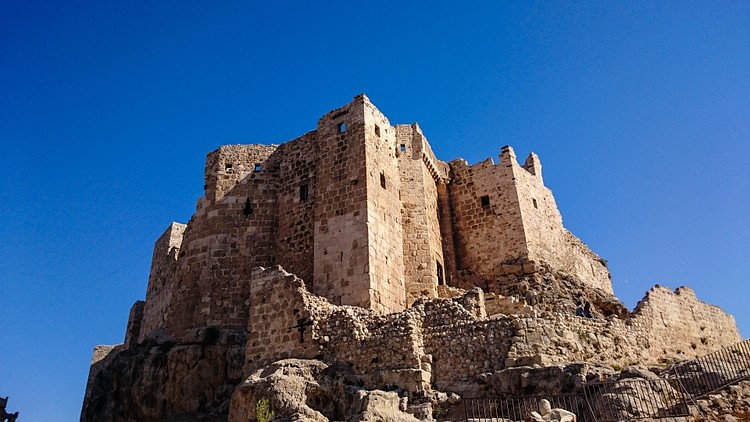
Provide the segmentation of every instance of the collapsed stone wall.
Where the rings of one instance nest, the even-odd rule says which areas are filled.
[[[679,287],[673,291],[666,287],[658,285],[648,291],[644,298],[638,303],[628,324],[630,330],[641,333],[646,340],[646,346],[652,359],[666,355],[677,361],[683,356],[691,357],[699,356],[741,340],[734,317],[716,306],[704,303],[697,298],[693,290],[687,287]]]
[[[691,359],[740,340],[733,318],[717,308],[701,302],[682,288],[676,293],[658,287],[648,294],[644,305],[624,319],[614,315],[592,319],[575,316],[572,308],[567,312],[500,314],[487,317],[483,292],[477,289],[446,299],[426,299],[415,302],[413,307],[402,312],[385,315],[357,307],[336,306],[308,292],[302,280],[278,267],[270,269],[257,269],[251,282],[258,304],[252,312],[245,358],[245,373],[282,358],[316,358],[347,365],[366,379],[372,388],[382,388],[390,383],[418,391],[432,388],[463,393],[478,393],[483,375],[512,367],[530,365],[555,365],[578,361],[623,367],[635,364],[657,364],[673,360]],[[701,317],[680,320],[683,333],[652,329],[660,313],[672,312],[676,306],[684,308],[684,315],[710,315],[718,329],[700,331]],[[705,336],[705,342],[699,342],[698,332]]]

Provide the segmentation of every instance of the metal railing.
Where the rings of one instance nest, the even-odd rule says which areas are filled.
[[[535,396],[512,396],[500,398],[464,398],[465,420],[471,422],[514,422],[527,420],[533,411],[539,412],[539,401],[544,398],[550,401],[552,408],[563,408],[576,414],[578,422],[585,422],[594,421],[587,409],[586,399],[583,394],[563,394],[565,395]]]
[[[575,413],[579,422],[608,422],[652,419],[690,417],[689,403],[727,386],[750,378],[750,338],[696,359],[675,365],[659,379],[630,379],[586,383],[583,387],[583,394],[517,396],[498,398],[467,398],[463,399],[466,422],[495,422],[524,421],[531,416],[531,412],[538,411],[538,402],[544,398],[550,401],[552,408],[561,408]]]
[[[594,419],[599,422],[609,422],[644,419],[673,418],[686,416],[690,415],[687,395],[679,388],[675,389],[666,379],[627,379],[618,381],[587,383],[584,388],[585,397]]]
[[[750,377],[750,339],[748,339],[691,361],[683,362],[672,367],[665,376],[676,388],[684,389],[695,400],[731,384],[741,381]]]

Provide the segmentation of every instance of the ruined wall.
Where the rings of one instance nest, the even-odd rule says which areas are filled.
[[[421,297],[437,297],[437,284],[445,284],[447,278],[443,256],[443,241],[441,233],[438,209],[438,181],[442,181],[447,174],[442,177],[431,171],[424,158],[427,152],[425,147],[427,143],[417,124],[396,126],[397,140],[397,152],[401,185],[401,193],[403,233],[404,276],[408,306]]]
[[[717,306],[707,304],[699,300],[692,289],[681,286],[674,291],[666,287],[658,285],[649,291],[636,307],[629,323],[631,330],[641,332],[646,339],[652,356],[656,357],[666,354],[693,356],[702,355],[741,340],[735,319]]]
[[[530,153],[524,165],[519,167],[513,149],[509,146],[503,148],[501,160],[512,164],[513,177],[522,217],[528,252],[528,260],[546,262],[555,268],[574,275],[589,285],[613,294],[612,286],[608,270],[602,259],[594,253],[581,241],[563,227],[562,217],[557,207],[552,191],[544,185],[540,160],[536,154]]]
[[[245,373],[281,358],[296,357],[316,357],[331,363],[343,363],[361,375],[372,388],[389,384],[408,385],[415,391],[427,388],[476,394],[481,386],[478,380],[485,374],[516,366],[562,364],[577,361],[619,366],[651,365],[701,356],[740,340],[733,318],[716,307],[698,301],[689,289],[681,288],[674,293],[659,286],[650,292],[631,316],[625,319],[614,317],[591,319],[574,316],[574,312],[544,312],[540,315],[526,305],[518,314],[487,316],[484,294],[478,288],[464,293],[456,290],[452,299],[423,299],[402,312],[385,315],[357,307],[333,305],[308,292],[302,280],[277,267],[256,270],[252,283],[258,306],[253,308],[246,351]],[[660,327],[662,314],[674,314],[672,326]],[[298,326],[305,326],[302,342]]]
[[[140,331],[139,341],[142,341],[145,336],[165,326],[166,315],[172,296],[174,276],[177,266],[177,261],[186,225],[173,222],[155,243],[151,264],[142,323]]]
[[[254,272],[252,282],[253,302],[246,346],[244,371],[247,375],[252,371],[278,359],[290,357],[310,358],[319,356],[330,362],[344,363],[363,375],[374,385],[409,385],[414,390],[425,387],[421,382],[429,382],[429,376],[423,375],[420,368],[424,354],[421,350],[421,338],[418,334],[420,315],[418,311],[409,310],[399,313],[383,315],[376,311],[353,306],[336,306],[308,292],[303,281],[279,267],[266,269],[260,267]]]
[[[136,301],[132,306],[129,315],[125,336],[124,344],[127,349],[134,345],[137,344],[141,333],[143,318],[145,301]]]

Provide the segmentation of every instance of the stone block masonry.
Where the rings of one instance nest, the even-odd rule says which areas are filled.
[[[418,124],[393,124],[362,94],[350,103],[322,115],[315,129],[281,145],[226,145],[206,155],[204,194],[188,224],[172,223],[155,243],[145,302],[137,302],[131,310],[123,346],[96,349],[82,419],[99,420],[100,405],[133,413],[128,420],[165,420],[177,414],[219,411],[242,379],[283,358],[314,359],[357,375],[356,384],[384,390],[396,386],[412,396],[425,398],[435,389],[473,396],[492,393],[491,375],[515,366],[559,364],[578,361],[609,365],[656,364],[696,357],[740,340],[734,319],[718,308],[698,301],[691,289],[654,287],[631,313],[615,298],[606,262],[566,229],[552,193],[543,183],[541,161],[533,153],[520,165],[511,146],[502,146],[497,164],[491,159],[471,165],[460,158],[446,163],[437,158]],[[575,300],[590,300],[597,319],[575,317]],[[125,401],[94,393],[93,385],[110,392],[130,391]],[[142,398],[138,391],[162,391],[156,400]]]
[[[487,288],[503,281],[501,275],[532,273],[542,264],[573,275],[593,287],[612,294],[609,274],[601,259],[564,228],[551,191],[543,185],[540,160],[533,153],[521,167],[511,147],[504,147],[497,166],[490,160],[471,166],[461,159],[448,163],[438,160],[418,124],[394,125],[362,94],[351,102],[322,116],[315,130],[282,145],[228,145],[208,154],[205,169],[205,191],[188,226],[173,223],[156,244],[140,338],[161,329],[173,335],[208,324],[230,329],[247,326],[251,296],[248,281],[253,267],[280,265],[305,280],[312,292],[338,305],[354,305],[384,313],[401,311],[422,297],[436,297],[441,284],[470,288],[473,283]]]

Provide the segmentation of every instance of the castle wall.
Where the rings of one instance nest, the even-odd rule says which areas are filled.
[[[143,318],[140,332],[139,341],[143,340],[147,334],[165,326],[167,310],[171,302],[174,277],[177,266],[177,261],[186,225],[173,222],[155,243],[151,264],[151,267],[146,295],[146,301],[143,312]]]
[[[504,147],[500,160],[512,164],[513,178],[521,213],[528,251],[528,260],[545,262],[557,269],[568,272],[592,286],[613,294],[612,286],[607,268],[603,260],[563,227],[562,217],[557,207],[552,191],[544,185],[540,160],[534,153],[530,154],[523,167],[518,165],[512,147]]]
[[[367,222],[369,254],[369,268],[371,308],[384,313],[403,310],[406,306],[404,275],[403,230],[400,193],[402,188],[396,152],[396,132],[384,115],[365,99],[363,106],[364,110],[365,159],[367,195]]]
[[[326,114],[318,122],[317,135],[320,157],[318,162],[315,216],[314,223],[314,280],[312,284],[312,291],[326,298],[335,304],[356,305],[369,308],[372,302],[368,249],[367,176],[365,165],[365,131],[363,101],[356,101]]]
[[[319,146],[317,140],[317,133],[313,131],[292,141],[282,144],[279,148],[281,155],[278,185],[278,235],[276,243],[277,262],[282,263],[286,269],[311,283],[313,282],[314,264],[314,226],[318,191],[317,178]]]
[[[471,270],[476,273],[491,276],[498,274],[501,263],[528,256],[528,250],[519,201],[514,185],[512,164],[506,158],[496,165],[491,158],[470,167],[463,159],[450,162],[452,181],[448,188],[452,208],[455,227],[456,263],[457,270]]]
[[[519,165],[512,147],[504,146],[501,152],[499,165],[489,159],[469,167],[464,160],[454,160],[451,164],[452,182],[448,189],[452,208],[456,238],[456,266],[458,270],[465,270],[490,278],[511,274],[519,275],[536,271],[537,267],[534,263],[545,262],[554,268],[574,275],[589,285],[613,294],[609,273],[603,260],[563,227],[562,219],[551,191],[543,184],[541,162],[532,152],[523,167]]]
[[[437,284],[444,284],[447,278],[443,256],[443,249],[438,210],[438,189],[436,179],[424,161],[426,141],[418,125],[396,125],[399,172],[402,187],[400,195],[402,206],[404,273],[407,301],[408,306],[420,297],[437,297]],[[437,176],[438,181],[443,179]]]
[[[185,230],[176,275],[172,301],[167,314],[167,329],[174,335],[187,329],[207,325],[216,325],[225,328],[244,328],[247,324],[247,314],[250,270],[256,265],[274,265],[276,260],[275,249],[278,231],[278,203],[279,155],[274,147],[251,145],[243,146],[234,145],[222,147],[208,155],[206,171],[206,195],[199,203],[198,209]]]

